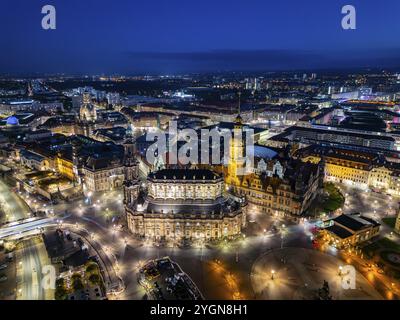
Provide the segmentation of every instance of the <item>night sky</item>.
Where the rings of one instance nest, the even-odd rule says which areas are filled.
[[[102,74],[118,73],[123,74],[200,72],[234,70],[280,70],[367,67],[400,67],[400,0],[273,0],[159,0],[155,1],[117,0],[1,0],[0,21],[1,28],[0,73],[54,73],[61,72],[73,74],[93,73]],[[57,29],[49,31],[41,29],[41,7],[47,4],[53,4],[57,10]],[[357,12],[357,30],[342,30],[341,25],[341,7],[347,4],[355,5]]]

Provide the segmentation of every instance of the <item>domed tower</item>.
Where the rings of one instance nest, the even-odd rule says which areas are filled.
[[[136,158],[136,143],[133,137],[131,128],[129,127],[127,131],[126,138],[123,144],[124,148],[124,157],[123,161],[124,169],[124,202],[127,207],[131,206],[137,198],[139,194],[139,184],[138,177],[139,163]]]
[[[83,94],[83,102],[80,109],[80,121],[84,123],[89,123],[96,122],[97,118],[97,114],[96,107],[92,104],[91,99],[90,93],[86,92],[84,93]]]

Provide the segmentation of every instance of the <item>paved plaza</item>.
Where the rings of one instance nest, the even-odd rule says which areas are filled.
[[[325,279],[329,284],[330,290],[330,294],[334,300],[364,299],[383,299],[380,295],[368,282],[360,273],[356,273],[356,289],[342,289],[342,277],[339,271],[339,267],[343,265],[342,261],[335,257],[315,250],[300,248],[286,248],[272,250],[260,256],[253,265],[252,270],[252,285],[257,299],[263,299],[272,300],[276,299],[295,300],[311,299],[315,298],[316,293],[323,285]]]

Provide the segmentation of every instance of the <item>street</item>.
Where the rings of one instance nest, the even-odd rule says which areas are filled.
[[[31,211],[24,201],[14,192],[10,190],[10,187],[0,179],[0,200],[1,210],[6,214],[0,216],[0,223],[11,222],[28,217]]]

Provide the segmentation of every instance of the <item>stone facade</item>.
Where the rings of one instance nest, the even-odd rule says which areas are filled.
[[[163,169],[149,175],[147,181],[147,189],[141,191],[136,201],[132,202],[126,201],[126,210],[128,227],[133,234],[141,238],[147,238],[177,242],[184,240],[199,241],[206,241],[224,238],[232,238],[241,234],[242,227],[246,225],[245,203],[240,199],[228,197],[224,194],[224,182],[222,177],[208,170],[192,169]]]

